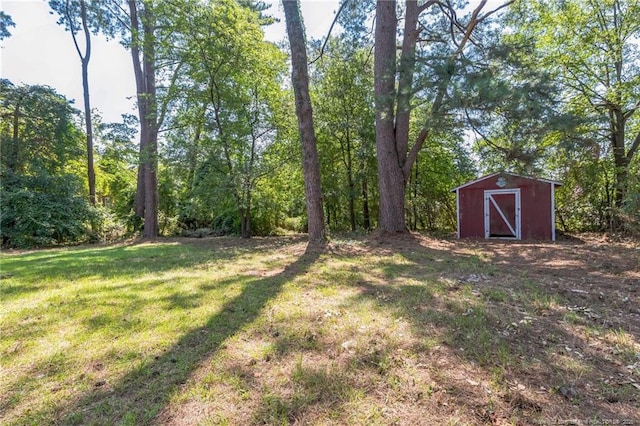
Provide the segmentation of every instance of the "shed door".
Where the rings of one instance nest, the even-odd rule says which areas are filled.
[[[504,238],[521,239],[520,202],[520,189],[506,189],[504,190],[488,190],[484,192],[485,238]]]

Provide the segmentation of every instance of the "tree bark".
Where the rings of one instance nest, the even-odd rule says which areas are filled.
[[[417,157],[413,168],[414,172],[412,178],[412,202],[413,216],[411,226],[412,231],[417,231],[417,229],[419,218],[419,211],[417,203],[418,196],[419,180],[419,163]]]
[[[135,0],[129,0],[128,3],[130,14],[131,32],[132,30],[131,53],[138,99],[137,105],[140,124],[139,163],[138,165],[136,195],[135,200],[135,215],[142,221],[144,217],[145,206],[144,181],[145,170],[144,165],[144,159],[148,137],[148,127],[145,118],[147,114],[146,102],[144,102],[145,82],[141,62],[141,57],[138,34],[140,30],[137,7]]]
[[[85,40],[85,54],[80,56],[82,64],[82,78],[85,115],[85,121],[87,144],[87,170],[89,193],[90,201],[92,205],[96,205],[95,175],[95,171],[93,161],[93,137],[89,87],[88,74],[88,68],[91,55],[91,37],[89,32],[86,6],[85,1],[81,0],[80,2],[81,18]]]
[[[356,183],[354,179],[353,172],[352,148],[351,137],[348,125],[347,127],[345,138],[345,144],[343,144],[341,139],[341,145],[343,156],[343,161],[345,166],[348,188],[349,217],[351,230],[352,232],[356,231],[357,227],[355,210],[356,190]]]
[[[282,3],[284,8],[287,31],[291,49],[292,73],[292,83],[294,91],[299,132],[302,146],[303,162],[303,171],[304,175],[309,238],[310,243],[325,243],[325,229],[319,166],[316,139],[313,122],[313,115],[309,92],[309,80],[307,64],[306,43],[303,24],[298,0],[283,0]]]
[[[419,34],[419,16],[426,9],[440,3],[433,0],[426,1],[419,6],[417,0],[406,0],[403,37],[399,66],[396,70],[396,31],[398,21],[396,15],[396,1],[378,0],[376,6],[375,50],[374,61],[376,116],[376,141],[380,198],[379,229],[384,232],[406,232],[405,205],[405,192],[412,168],[418,154],[429,134],[430,128],[425,126],[419,133],[413,146],[409,149],[409,133],[411,110],[411,99],[414,90],[413,83],[416,59],[416,45]],[[439,82],[437,93],[431,106],[431,115],[434,116],[440,113],[446,91],[455,70],[455,60],[461,54],[473,31],[478,23],[505,5],[479,18],[479,13],[488,1],[482,0],[474,10],[454,53],[450,57],[450,73]],[[398,77],[396,90],[396,73]]]
[[[199,120],[196,126],[195,134],[193,139],[193,143],[188,152],[187,156],[189,163],[186,182],[188,186],[187,192],[190,193],[195,189],[195,175],[198,153],[200,142],[203,126],[203,120]]]
[[[93,154],[93,137],[91,113],[88,82],[88,63],[83,60],[82,71],[84,97],[85,119],[87,146],[87,170],[89,194],[90,201],[92,205],[96,204],[95,174]]]
[[[158,234],[158,185],[157,174],[158,160],[157,137],[158,132],[157,117],[157,106],[155,76],[155,40],[153,35],[155,24],[155,17],[150,3],[145,4],[143,24],[144,32],[144,53],[143,57],[144,69],[144,73],[146,81],[146,99],[148,107],[148,114],[145,118],[148,122],[149,132],[147,146],[147,159],[144,179],[145,183],[145,221],[143,235],[146,238],[156,238]]]
[[[405,184],[410,174],[411,166],[408,167],[408,173],[405,166],[409,144],[409,135],[411,111],[411,98],[413,95],[413,83],[416,54],[416,44],[419,33],[418,26],[419,9],[416,0],[406,1],[405,21],[400,62],[398,73],[398,86],[397,101],[395,121],[395,135],[399,164],[405,172]]]
[[[370,213],[369,204],[368,191],[368,187],[366,177],[363,177],[362,184],[363,209],[363,226],[365,230],[369,231],[371,228]]]
[[[616,171],[615,175],[616,179],[615,192],[615,208],[621,208],[625,198],[626,194],[627,173],[628,169],[627,156],[625,150],[625,133],[626,121],[621,110],[614,110],[611,115],[611,124],[613,154]]]
[[[241,237],[246,239],[251,238],[252,234],[251,227],[251,208],[250,204],[245,208],[239,209],[241,224]]]
[[[157,111],[155,79],[154,19],[153,10],[150,4],[146,2],[142,15],[142,28],[138,14],[136,0],[128,0],[132,33],[132,40],[131,51],[136,83],[140,124],[140,161],[138,172],[136,199],[136,215],[144,219],[143,238],[155,238],[158,234],[158,203],[157,180]],[[142,60],[140,53],[140,47],[142,47]]]
[[[93,161],[93,137],[90,98],[88,75],[88,70],[91,54],[91,37],[88,24],[87,10],[85,0],[79,0],[81,25],[84,33],[85,43],[85,47],[84,54],[81,50],[76,35],[76,29],[74,25],[75,20],[71,13],[69,0],[66,0],[64,13],[68,22],[73,41],[78,55],[81,61],[84,111],[85,111],[85,122],[87,153],[87,174],[88,180],[89,198],[92,205],[96,205],[95,176],[95,171]]]
[[[396,62],[396,28],[397,22],[395,1],[378,0],[376,10],[375,46],[374,63],[376,121],[376,141],[380,196],[379,217],[379,229],[388,232],[406,232],[404,209],[405,178],[402,171],[402,166],[396,143],[396,136],[394,118]]]

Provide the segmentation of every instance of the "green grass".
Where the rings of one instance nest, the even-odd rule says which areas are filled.
[[[547,394],[518,395],[522,404],[598,414],[588,403],[576,407],[551,391],[558,386],[549,372],[572,381],[600,379],[592,357],[575,357],[575,352],[557,353],[569,338],[575,348],[579,343],[563,327],[580,327],[553,310],[565,303],[559,295],[546,295],[541,284],[517,286],[522,277],[490,264],[490,257],[479,250],[457,254],[416,241],[397,247],[370,248],[364,240],[335,241],[325,250],[307,250],[303,240],[292,238],[254,239],[219,238],[46,250],[0,256],[0,302],[0,423],[10,425],[72,424],[76,425],[203,424],[477,424],[477,412],[495,412],[525,424],[531,413],[512,405],[514,383],[530,382],[549,390]],[[591,332],[587,338],[607,346],[612,352],[595,359],[612,366],[637,359],[637,338],[621,329],[603,329],[597,335]],[[632,386],[592,385],[608,396],[626,405],[635,401]],[[488,280],[467,284],[463,277],[492,270]],[[542,332],[559,337],[541,344]]]
[[[70,399],[85,396],[80,405],[97,405],[89,418],[77,411],[63,418],[66,422],[82,424],[94,418],[99,422],[126,413],[121,419],[126,423],[145,421],[154,418],[171,389],[183,382],[205,352],[213,350],[258,314],[270,296],[277,292],[284,281],[258,279],[253,270],[283,267],[296,259],[269,255],[265,250],[223,248],[168,243],[127,246],[50,250],[2,258],[2,272],[12,276],[2,282],[1,341],[2,367],[11,373],[4,376],[2,394],[10,396],[2,400],[2,412],[16,413],[16,423],[45,423],[53,420],[51,406],[63,407]],[[103,387],[110,392],[129,391],[123,380],[151,385],[132,394],[141,398],[159,398],[159,403],[138,408],[126,402],[125,407],[116,407],[109,398],[95,397]]]

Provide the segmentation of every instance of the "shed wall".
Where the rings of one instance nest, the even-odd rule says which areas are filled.
[[[553,240],[553,221],[552,187],[553,183],[506,174],[501,174],[484,179],[465,187],[458,189],[459,231],[460,238],[484,238],[484,190],[491,190],[520,188],[521,200],[521,239],[548,240]],[[502,185],[497,185],[500,178]]]

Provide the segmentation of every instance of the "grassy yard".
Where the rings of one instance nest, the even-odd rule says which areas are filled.
[[[554,424],[572,419],[580,424],[640,424],[640,250],[632,245],[594,240],[544,244],[446,241],[414,235],[390,239],[336,239],[323,250],[307,250],[303,238],[274,238],[243,240],[233,238],[183,239],[2,254],[0,260],[0,425],[279,424],[441,425],[510,424]]]

